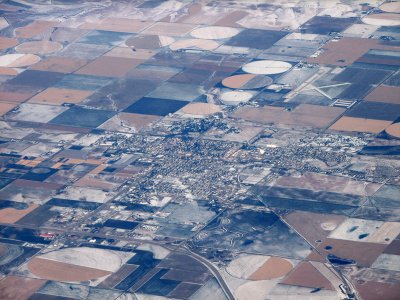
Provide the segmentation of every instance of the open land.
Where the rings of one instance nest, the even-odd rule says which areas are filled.
[[[16,0],[0,2],[0,299],[103,299],[262,300],[266,299],[327,300],[352,299],[363,300],[400,299],[400,71],[400,2],[383,0],[359,1],[277,1],[243,0],[231,1],[193,0],[49,1]]]

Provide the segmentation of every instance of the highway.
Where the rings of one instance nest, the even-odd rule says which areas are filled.
[[[234,300],[236,299],[234,295],[231,291],[229,287],[222,276],[220,274],[218,269],[211,263],[207,260],[201,256],[193,252],[185,245],[182,246],[186,249],[186,254],[190,256],[198,261],[207,267],[212,274],[216,279],[223,290],[226,296],[229,300]]]
[[[210,262],[206,259],[199,255],[193,252],[185,245],[173,245],[169,244],[170,242],[163,241],[145,240],[132,238],[120,237],[114,237],[110,235],[100,234],[97,233],[95,234],[81,231],[73,230],[66,228],[65,229],[52,227],[42,227],[38,228],[33,226],[29,226],[18,224],[14,224],[0,223],[1,226],[5,226],[19,228],[23,228],[35,230],[47,231],[53,233],[75,235],[83,237],[104,238],[109,239],[114,238],[122,241],[131,242],[139,244],[147,243],[161,246],[169,250],[182,253],[187,255],[191,257],[205,266],[215,278],[219,284],[228,300],[236,300],[236,299],[232,292],[217,268]]]

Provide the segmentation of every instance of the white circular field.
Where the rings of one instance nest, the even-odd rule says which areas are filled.
[[[212,39],[210,40],[219,39],[223,39],[232,37],[236,35],[240,32],[238,29],[229,27],[212,26],[208,26],[206,27],[198,28],[193,30],[191,33],[192,36],[199,39]]]
[[[369,15],[363,18],[362,21],[366,24],[380,26],[399,26],[400,24],[400,16],[399,14],[391,13],[383,13],[379,14],[375,14]]]
[[[38,257],[43,259],[47,259],[64,263],[74,265],[90,268],[98,269],[113,272],[117,271],[124,262],[124,258],[120,256],[120,253],[115,251],[96,248],[82,247],[77,248],[67,248],[55,251],[49,252],[39,256]]]
[[[135,254],[132,253],[94,248],[82,247],[77,248],[68,248],[52,251],[36,256],[28,262],[27,267],[30,272],[35,276],[39,278],[58,281],[73,282],[80,282],[99,279],[109,275],[116,271],[130,258]]]
[[[240,91],[228,91],[230,92],[225,92],[221,94],[220,98],[222,102],[228,105],[237,105],[240,103],[249,101],[253,96],[253,94],[248,92]]]
[[[270,75],[283,73],[289,70],[292,66],[290,63],[282,61],[268,60],[261,60],[259,61],[254,61],[246,64],[242,67],[243,71],[244,71],[251,74],[264,75]]]

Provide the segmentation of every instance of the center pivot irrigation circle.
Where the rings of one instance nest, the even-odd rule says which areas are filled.
[[[253,96],[251,93],[242,91],[230,91],[221,94],[220,98],[222,101],[224,103],[228,105],[236,105],[240,103],[249,101]]]
[[[271,78],[267,76],[251,74],[240,74],[238,75],[234,75],[226,78],[222,81],[222,85],[229,88],[236,89],[256,89],[264,87],[269,85],[273,82],[272,78]]]
[[[282,61],[268,60],[262,60],[258,61],[254,61],[246,64],[242,67],[243,71],[244,71],[251,74],[263,75],[267,75],[278,74],[283,73],[289,70],[292,66],[290,63]]]
[[[0,56],[0,67],[6,67],[13,68],[24,67],[32,65],[40,61],[40,57],[36,55],[32,54],[8,54]]]
[[[236,35],[240,32],[238,29],[229,27],[213,26],[206,26],[208,27],[204,27],[195,29],[191,32],[191,36],[192,36],[199,39],[209,39],[213,40],[218,39],[223,39],[232,37]]]
[[[387,2],[378,7],[380,8],[379,9],[386,12],[395,13],[400,13],[400,2]]]
[[[385,131],[390,135],[393,137],[398,138],[400,138],[400,123],[397,123],[390,125]]]
[[[381,26],[399,26],[400,24],[400,15],[395,13],[382,13],[378,14],[372,14],[365,17],[362,20],[365,24]]]

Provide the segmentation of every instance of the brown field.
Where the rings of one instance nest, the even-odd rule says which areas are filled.
[[[154,22],[133,19],[121,18],[107,18],[95,23],[88,22],[79,26],[80,29],[84,29],[112,31],[131,33],[137,33],[141,31],[152,24]]]
[[[40,54],[49,54],[58,51],[62,49],[62,44],[58,43],[59,42],[43,41],[32,41],[30,42],[26,42],[19,45],[15,48],[18,53]]]
[[[379,9],[386,12],[400,13],[400,2],[388,2],[379,6]]]
[[[388,65],[395,66],[400,66],[400,61],[398,58],[394,58],[378,56],[368,56],[366,57],[364,56],[360,58],[355,62],[371,64],[375,64]]]
[[[278,122],[284,116],[287,120],[290,116],[290,113],[283,108],[279,107],[266,106],[258,108],[246,107],[240,108],[235,112],[234,116],[239,118],[261,122],[266,123],[271,123]]]
[[[77,181],[73,184],[74,186],[85,187],[89,187],[101,189],[113,190],[116,186],[116,184],[104,181],[104,180],[96,178],[92,175],[88,174],[90,175],[86,175]]]
[[[46,21],[36,21],[26,26],[18,28],[15,29],[15,33],[18,38],[33,38],[33,37],[42,33],[54,26],[58,24],[58,22]]]
[[[240,118],[252,121],[269,124],[269,123],[289,125],[308,126],[312,127],[323,128],[327,126],[341,114],[345,110],[337,107],[330,107],[306,104],[302,104],[292,111],[288,111],[283,108],[278,107],[266,106],[257,108],[251,107],[244,107],[240,108],[234,113],[234,117]]]
[[[167,35],[176,36],[183,36],[187,34],[196,27],[198,26],[196,25],[189,24],[175,23],[162,22],[158,22],[146,29],[143,33],[145,34],[164,35],[169,36]]]
[[[160,117],[156,116],[138,114],[130,113],[126,113],[122,112],[121,114],[120,112],[120,119],[125,123],[129,125],[132,125],[137,130],[139,130],[145,127],[151,123],[155,121],[160,119]]]
[[[301,104],[295,108],[293,112],[295,113],[308,115],[313,116],[319,116],[319,115],[323,117],[330,118],[334,117],[335,118],[343,112],[345,111],[345,109],[336,107],[330,107],[317,105],[307,104]]]
[[[317,240],[324,240],[330,233],[334,229],[346,219],[346,217],[337,215],[322,214],[307,212],[297,211],[289,214],[284,217],[285,221],[289,224],[298,232],[310,243],[315,246],[318,245]]]
[[[49,88],[38,94],[29,100],[29,102],[45,104],[60,105],[64,103],[79,103],[89,96],[93,93],[93,91],[73,90],[69,89],[53,88]]]
[[[102,56],[87,65],[76,72],[78,74],[91,75],[100,76],[123,77],[127,72],[143,62],[143,60],[123,58],[118,57],[106,56]]]
[[[326,263],[326,261],[325,257],[324,257],[318,253],[317,254],[316,250],[312,250],[312,251],[306,259],[308,261],[324,263]]]
[[[97,269],[64,263],[51,260],[35,257],[29,261],[28,266],[29,271],[36,276],[40,278],[59,281],[78,282],[85,281],[102,277],[111,274],[111,272]]]
[[[334,288],[328,279],[321,274],[310,262],[302,262],[280,283],[283,284],[292,285],[313,288],[321,288],[329,290],[334,290]]]
[[[372,92],[365,97],[365,100],[369,101],[380,102],[398,104],[400,104],[400,87],[396,86],[389,86],[381,85],[373,90]]]
[[[289,176],[282,176],[275,180],[272,185],[282,187],[295,188],[308,189],[316,191],[325,191],[337,193],[351,194],[356,195],[364,196],[365,194],[370,195],[374,194],[380,187],[380,184],[372,183],[367,183],[365,190],[364,187],[364,182],[357,181],[353,179],[346,177],[334,176],[310,172],[306,172],[299,177]]]
[[[285,259],[277,257],[271,257],[257,270],[246,279],[253,280],[268,280],[278,278],[283,276],[290,272],[293,268],[293,267],[292,263]]]
[[[66,156],[60,156],[69,159],[65,162],[68,164],[86,164],[99,165],[103,164],[105,160],[104,158],[100,159],[89,159],[91,158],[86,159],[74,158],[69,158]]]
[[[375,49],[390,50],[394,48],[392,47],[379,44],[379,39],[374,39],[352,38],[345,37],[339,41],[330,42],[323,46],[324,52],[315,58],[308,58],[307,61],[311,63],[325,64],[339,66],[348,66],[350,65],[371,49]]]
[[[99,165],[91,171],[90,170],[89,174],[99,174],[101,172],[106,168],[107,168],[107,165],[103,164],[105,165],[101,164],[103,165]],[[55,166],[51,167],[54,168],[54,167]]]
[[[362,21],[365,23],[375,25],[381,26],[385,26],[387,24],[390,26],[398,26],[400,22],[400,19],[398,14],[394,13],[377,13],[373,14],[369,14],[369,15],[364,17]]]
[[[103,170],[107,168],[108,165],[104,164],[100,164],[87,174],[91,174],[95,175],[98,174],[103,171]]]
[[[39,206],[40,205],[34,204],[29,204],[28,208],[20,210],[12,208],[8,208],[2,209],[0,211],[0,223],[7,223],[11,224],[16,222],[31,212]]]
[[[22,159],[17,162],[17,164],[31,167],[35,167],[43,161],[43,159],[39,158],[37,158],[33,160],[26,159]]]
[[[358,266],[367,267],[371,266],[372,264],[382,252],[383,252],[387,245],[385,244],[352,241],[327,238],[317,247],[318,251],[323,255],[326,256],[331,253],[339,257],[344,258],[355,260]],[[326,246],[330,246],[333,248],[329,251],[325,249]],[[312,260],[312,257],[307,258]]]
[[[19,103],[23,102],[29,98],[34,94],[32,93],[14,92],[4,91],[0,91],[0,101],[3,101],[15,103]]]
[[[388,127],[387,127],[385,131],[390,135],[397,138],[400,138],[400,123],[396,123],[394,124],[393,124]]]
[[[51,71],[63,73],[70,73],[75,71],[85,65],[87,62],[86,60],[74,58],[59,57],[53,56],[55,57],[49,57],[46,59],[41,61],[30,68],[31,69],[36,70],[47,71]]]
[[[18,71],[15,70],[15,69],[4,67],[0,67],[0,75],[13,76],[18,75]]]
[[[235,11],[220,19],[213,25],[219,26],[234,27],[242,27],[241,25],[237,24],[238,21],[242,19],[248,15],[248,13],[244,11]]]
[[[125,278],[139,266],[136,265],[123,265],[118,271],[114,273],[109,276],[102,282],[97,286],[100,288],[112,288]]]
[[[18,40],[1,36],[0,39],[0,50],[2,50],[10,48],[16,46],[18,44]]]
[[[330,127],[331,130],[344,131],[361,132],[374,133],[378,133],[382,131],[389,126],[393,122],[389,121],[379,120],[360,118],[350,117],[344,116],[335,123]]]
[[[222,82],[223,85],[230,88],[238,89],[245,85],[248,82],[255,77],[257,76],[253,74],[241,74],[239,75],[231,76],[224,79]]]
[[[2,116],[6,113],[12,109],[16,106],[16,104],[8,103],[0,103],[0,116]]]
[[[221,107],[217,105],[208,103],[190,103],[182,108],[181,111],[186,114],[199,115],[208,115],[216,113],[221,111]]]
[[[35,64],[41,60],[42,59],[38,56],[34,54],[21,54],[23,55],[16,54],[10,54],[8,55],[2,56],[2,64],[1,64],[3,67],[14,68],[26,67]],[[19,56],[15,58],[15,55]]]
[[[12,182],[14,184],[18,186],[36,188],[53,190],[54,189],[58,189],[62,188],[63,185],[60,184],[43,182],[29,180],[21,179],[16,179],[16,180]]]
[[[400,293],[400,284],[395,284],[380,282],[368,281],[364,283],[355,281],[353,284],[363,300],[375,300],[379,299],[392,300],[398,300]]]
[[[8,276],[4,278],[4,279],[0,281],[0,299],[5,300],[24,300],[29,298],[33,294],[42,286],[43,286],[46,281],[40,279],[26,278],[14,276]]]
[[[394,240],[388,245],[384,252],[385,253],[387,254],[400,255],[400,240]]]

